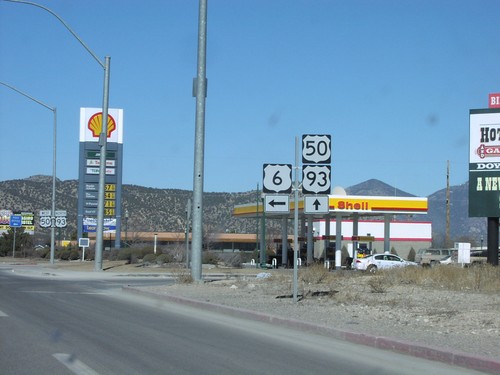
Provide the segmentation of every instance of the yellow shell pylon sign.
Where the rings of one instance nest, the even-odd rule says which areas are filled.
[[[102,125],[103,121],[102,116],[103,118],[102,112],[99,112],[92,115],[88,122],[88,128],[92,133],[93,137],[99,137],[102,131]],[[116,128],[116,123],[113,117],[108,114],[107,129],[106,133],[108,139],[111,134]]]

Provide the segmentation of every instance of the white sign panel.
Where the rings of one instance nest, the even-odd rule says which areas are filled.
[[[80,142],[98,142],[100,133],[102,132],[102,109],[98,108],[80,108]],[[123,143],[123,109],[117,109],[109,108],[108,111],[107,134],[107,141],[115,143]]]
[[[40,227],[44,228],[48,228],[51,227],[52,223],[52,218],[49,216],[41,216],[39,220],[39,223]]]
[[[86,174],[94,175],[98,175],[100,171],[99,167],[87,167],[86,170]],[[115,175],[116,173],[115,174],[116,169],[114,168],[106,168],[106,172],[105,170],[106,175]]]
[[[87,159],[86,161],[86,165],[89,166],[100,166],[100,159]],[[106,166],[109,167],[115,167],[116,165],[116,160],[106,160]]]
[[[458,251],[458,263],[467,264],[471,263],[470,262],[470,256],[471,244],[469,243],[457,243],[456,242],[455,247]]]
[[[329,212],[329,201],[328,196],[304,196],[304,214],[325,214]]]
[[[302,182],[302,190],[303,194],[329,194],[331,187],[331,167],[328,165],[304,165],[302,171],[303,171]]]
[[[470,142],[469,163],[477,163],[475,166],[475,170],[491,170],[493,169],[500,170],[498,163],[500,162],[500,113],[479,113],[470,117]]]
[[[289,164],[264,164],[263,171],[263,193],[290,193],[292,185],[292,166]]]
[[[266,213],[289,213],[290,209],[289,208],[289,196],[285,195],[266,195],[265,200],[264,209]]]
[[[331,135],[302,135],[302,164],[331,164]]]
[[[66,227],[67,225],[67,220],[65,216],[57,216],[54,218],[55,224],[54,222],[55,227],[60,228]]]

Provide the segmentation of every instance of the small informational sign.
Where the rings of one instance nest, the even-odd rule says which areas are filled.
[[[265,195],[265,201],[264,208],[266,213],[289,213],[290,210],[289,205],[289,195]]]
[[[329,212],[329,203],[328,196],[304,196],[304,214],[325,214]]]
[[[90,242],[89,238],[79,238],[79,247],[89,247]]]
[[[20,215],[11,215],[10,217],[10,221],[9,223],[10,227],[17,228],[21,227],[22,225],[22,216]]]
[[[458,251],[458,263],[463,264],[469,264],[470,262],[470,256],[471,244],[469,243],[455,243],[455,247]]]
[[[489,94],[489,108],[500,108],[500,93],[492,93],[494,94]]]

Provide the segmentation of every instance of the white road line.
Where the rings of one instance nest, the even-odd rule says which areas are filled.
[[[0,317],[8,317],[8,315],[4,313],[4,312],[0,310]]]
[[[100,375],[82,362],[76,359],[76,356],[68,354],[62,353],[54,353],[53,356],[75,374],[80,375]]]

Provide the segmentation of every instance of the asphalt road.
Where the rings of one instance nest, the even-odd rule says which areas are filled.
[[[170,281],[153,278],[148,279],[126,278],[114,279],[93,277],[89,279],[60,278],[49,274],[35,277],[20,276],[9,267],[0,267],[0,373],[4,375],[27,374],[202,374],[385,374],[422,374],[457,375],[478,373],[469,370],[349,343],[257,322],[244,320],[162,301],[130,295],[121,290],[122,285],[156,284]]]

